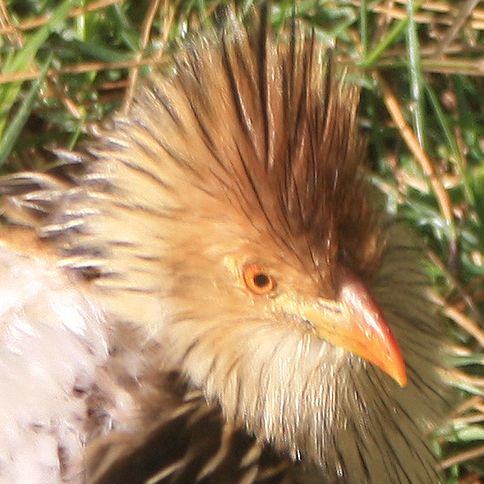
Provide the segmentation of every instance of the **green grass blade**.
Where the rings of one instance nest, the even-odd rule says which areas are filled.
[[[27,120],[31,112],[34,101],[43,83],[48,71],[53,56],[49,56],[48,60],[43,65],[38,78],[33,83],[25,98],[12,121],[8,126],[3,136],[0,140],[0,167],[1,167],[11,152],[16,140]]]
[[[467,200],[474,206],[475,202],[473,194],[469,184],[469,180],[464,167],[465,163],[462,157],[456,140],[451,128],[451,124],[440,103],[436,94],[430,85],[426,85],[426,90],[428,97],[440,126],[451,152],[453,160],[457,167],[457,170],[463,182],[464,192]]]
[[[385,37],[381,40],[377,46],[359,63],[360,67],[365,68],[370,68],[374,66],[387,48],[394,43],[407,27],[409,20],[408,15],[406,17],[396,22]],[[420,6],[422,1],[416,3],[414,7],[414,11],[417,11]]]
[[[362,55],[364,59],[367,54],[369,42],[368,23],[368,4],[367,0],[361,0],[360,11],[360,36],[362,48]]]
[[[411,91],[412,107],[411,112],[415,132],[420,145],[425,149],[427,144],[426,139],[425,113],[423,99],[423,81],[422,74],[420,50],[415,19],[415,15],[414,0],[407,1],[407,8],[408,20],[406,32],[407,41],[406,45],[408,54],[409,62],[410,87]]]
[[[67,16],[71,8],[77,4],[79,0],[66,0],[54,11],[46,24],[41,27],[33,34],[28,39],[23,47],[3,65],[2,74],[15,73],[26,69],[31,66],[39,49],[46,41],[49,36],[63,21]],[[2,136],[5,126],[8,114],[16,99],[21,87],[21,82],[13,82],[0,86],[0,136]]]

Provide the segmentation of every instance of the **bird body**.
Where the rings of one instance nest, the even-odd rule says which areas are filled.
[[[295,25],[277,41],[271,37],[265,17],[255,22],[230,21],[219,32],[204,33],[175,57],[170,73],[152,75],[140,88],[127,115],[118,115],[97,131],[81,153],[61,153],[72,181],[50,175],[30,173],[9,176],[2,181],[9,218],[35,226],[38,235],[55,250],[55,272],[81,303],[86,326],[73,343],[88,353],[89,379],[82,392],[85,415],[78,432],[80,449],[87,445],[85,474],[80,459],[62,478],[78,469],[77,479],[104,482],[262,482],[436,483],[435,459],[428,443],[429,434],[449,406],[439,371],[444,342],[434,308],[423,292],[427,284],[418,257],[420,249],[406,229],[386,216],[375,192],[365,179],[364,150],[357,131],[358,92],[330,62],[314,36],[301,34]],[[51,322],[72,340],[70,319]],[[50,270],[43,254],[40,280]],[[46,349],[57,340],[45,337]]]
[[[1,370],[0,389],[0,483],[39,483],[60,482],[63,471],[76,468],[86,437],[84,422],[87,409],[87,389],[91,388],[96,380],[96,368],[101,366],[108,357],[107,333],[101,313],[63,271],[55,266],[55,256],[47,256],[48,250],[40,250],[39,243],[21,232],[16,231],[4,235],[0,249],[0,366]],[[13,236],[15,245],[8,243]]]

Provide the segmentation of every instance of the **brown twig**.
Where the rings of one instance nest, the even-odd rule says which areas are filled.
[[[12,24],[8,8],[5,4],[5,0],[0,0],[0,34],[4,29],[8,30],[7,35],[11,38],[11,42],[15,43],[17,46],[21,47],[23,43],[23,38],[21,34],[16,27]]]
[[[450,6],[441,2],[423,2],[418,12],[415,13],[414,18],[415,22],[423,24],[439,25],[453,27],[455,20],[454,12],[458,12],[461,8]],[[370,8],[372,12],[385,15],[393,19],[399,20],[407,17],[407,12],[406,7],[402,8],[395,6],[377,3]],[[468,21],[471,28],[475,30],[484,30],[484,9],[479,9],[475,8],[463,19]],[[362,2],[359,0],[353,0],[352,4],[359,7]],[[394,2],[406,5],[408,0]]]
[[[478,414],[475,414],[459,417],[452,419],[452,425],[465,425],[477,423],[484,422],[484,414],[480,413],[476,413]]]
[[[159,58],[157,57],[150,57],[138,60],[133,60],[105,63],[107,62],[96,62],[82,63],[66,67],[56,70],[55,69],[49,70],[48,76],[51,76],[65,74],[79,74],[94,71],[100,71],[112,69],[128,69],[133,67],[137,67],[145,65],[152,65],[155,63],[159,62]],[[21,72],[5,74],[0,74],[0,84],[4,84],[10,82],[19,82],[27,80],[32,80],[37,78],[39,74],[38,69],[32,69],[27,72]]]
[[[135,60],[138,61],[142,59],[143,52],[147,45],[150,37],[151,30],[155,16],[160,4],[160,0],[151,0],[151,2],[142,25],[140,44],[140,52],[136,53]],[[139,66],[135,66],[130,69],[129,75],[128,84],[121,112],[126,113],[131,103],[135,88],[139,72]]]
[[[438,466],[442,469],[446,469],[452,466],[468,460],[476,459],[480,457],[484,456],[484,445],[478,447],[458,453],[446,459],[443,459]]]
[[[455,308],[451,306],[445,306],[444,313],[447,316],[476,339],[484,349],[484,330],[479,327],[477,323],[467,316],[459,311]]]
[[[466,0],[461,6],[457,16],[454,20],[450,28],[436,48],[435,55],[439,57],[442,56],[444,52],[447,47],[453,40],[479,2],[479,0]]]
[[[450,273],[445,265],[440,259],[435,252],[429,250],[428,253],[429,257],[436,266],[441,270],[445,277],[448,282],[450,283],[451,287],[456,289],[471,311],[475,320],[482,325],[482,317],[479,310],[472,297],[468,292],[456,278],[452,273]],[[437,302],[446,308],[446,303],[441,300]]]
[[[442,213],[449,227],[453,230],[454,224],[454,218],[452,210],[452,206],[450,198],[435,170],[432,162],[420,145],[415,134],[406,121],[399,103],[395,95],[388,84],[383,78],[379,72],[374,71],[374,76],[381,88],[385,104],[393,120],[410,150],[419,163],[424,173],[428,178],[435,194]]]
[[[468,398],[458,406],[454,413],[457,415],[464,413],[464,412],[475,408],[477,409],[483,400],[483,397],[479,396],[475,396]]]
[[[39,27],[45,24],[49,21],[50,17],[49,15],[43,15],[20,23],[19,25],[15,26],[10,25],[0,28],[0,35],[7,34],[17,30],[26,31]],[[120,3],[124,0],[98,0],[90,3],[82,7],[78,7],[74,8],[69,12],[68,17],[74,17],[105,8],[114,4]]]

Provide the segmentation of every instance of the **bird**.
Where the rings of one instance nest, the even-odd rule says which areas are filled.
[[[387,213],[382,196],[370,182],[365,143],[358,126],[359,88],[349,80],[350,69],[338,65],[314,33],[306,31],[295,19],[277,34],[271,32],[268,8],[262,8],[241,21],[230,8],[222,21],[188,38],[169,63],[141,81],[127,113],[119,113],[92,129],[91,138],[76,151],[56,150],[60,165],[48,172],[20,172],[0,179],[5,223],[0,233],[0,353],[1,379],[0,482],[185,483],[431,483],[440,480],[430,435],[449,410],[451,398],[443,378],[446,337],[435,307],[428,296],[429,283],[422,267],[422,244],[404,224]]]

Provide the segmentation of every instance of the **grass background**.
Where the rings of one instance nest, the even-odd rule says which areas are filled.
[[[362,87],[361,125],[368,138],[374,183],[387,194],[389,210],[406,220],[426,238],[429,257],[428,271],[434,282],[436,298],[446,316],[454,347],[453,363],[456,370],[448,373],[449,384],[456,386],[463,395],[462,404],[439,431],[435,442],[448,483],[483,483],[484,469],[484,315],[484,78],[484,4],[476,0],[392,0],[304,1],[296,1],[296,16],[329,47],[334,49],[336,59],[358,66],[356,80]],[[129,104],[137,78],[147,74],[154,64],[167,62],[186,34],[210,18],[223,0],[157,0],[0,0],[0,174],[30,168],[45,169],[56,162],[49,149],[58,146],[72,148],[86,135],[89,125],[98,121],[116,109],[125,109]],[[277,29],[293,16],[293,0],[272,2],[272,22]],[[242,12],[258,2],[248,0],[235,2]]]

